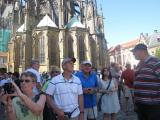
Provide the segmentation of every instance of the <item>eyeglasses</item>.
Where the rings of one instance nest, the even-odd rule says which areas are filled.
[[[53,71],[50,73],[60,73],[60,71]]]
[[[21,83],[26,82],[24,83],[34,82],[34,81],[26,79],[25,80],[21,79],[20,81]]]

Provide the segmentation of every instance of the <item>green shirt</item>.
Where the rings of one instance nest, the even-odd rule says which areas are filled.
[[[13,106],[15,110],[16,115],[16,119],[19,120],[43,120],[43,112],[39,115],[34,114],[30,109],[23,104],[22,105],[21,101],[19,97],[15,97],[13,100]]]
[[[50,81],[49,79],[43,86],[42,91],[45,92],[46,92],[46,90]]]

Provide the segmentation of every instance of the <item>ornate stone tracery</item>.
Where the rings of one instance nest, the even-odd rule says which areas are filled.
[[[94,66],[95,67],[99,67],[102,62],[99,62],[99,58],[105,56],[106,52],[105,53],[103,49],[106,47],[99,48],[104,44],[104,36],[98,37],[95,26],[100,28],[98,29],[103,29],[103,25],[97,21],[98,16],[95,16],[93,12],[96,9],[92,2],[86,3],[82,0],[25,0],[25,8],[23,8],[22,12],[24,16],[23,20],[25,20],[20,24],[24,24],[23,30],[17,31],[18,27],[15,31],[16,40],[12,42],[14,50],[10,47],[10,52],[9,56],[15,58],[18,62],[15,61],[14,65],[10,60],[9,64],[14,70],[18,68],[20,72],[21,71],[25,70],[29,65],[31,59],[41,59],[41,52],[45,53],[43,57],[44,59],[43,63],[40,64],[40,72],[49,71],[50,65],[56,65],[60,67],[62,60],[66,57],[75,57],[77,61],[75,65],[75,69],[78,70],[79,68],[79,64],[84,60],[91,60]],[[43,24],[38,25],[43,19],[48,14],[48,18],[42,22]],[[41,44],[41,39],[42,35],[44,39],[43,42],[43,48]],[[77,16],[77,19],[71,20],[73,17]],[[15,20],[19,20],[19,17],[16,17]],[[107,65],[104,62],[102,66]],[[100,46],[97,44],[101,43]],[[103,46],[107,46],[106,44]],[[89,10],[89,12],[86,11]],[[17,9],[18,11],[18,6]],[[101,32],[104,30],[100,31]]]

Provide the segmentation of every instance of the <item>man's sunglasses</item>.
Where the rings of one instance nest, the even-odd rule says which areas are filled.
[[[20,81],[21,83],[25,82],[26,83],[33,82],[35,81],[24,79],[26,80],[22,80],[22,78]]]
[[[50,73],[60,73],[60,71],[53,71]]]

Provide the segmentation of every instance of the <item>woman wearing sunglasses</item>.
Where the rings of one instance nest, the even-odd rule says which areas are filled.
[[[37,96],[33,93],[33,87],[36,86],[36,77],[33,73],[29,72],[23,72],[21,76],[20,85],[21,91],[19,88],[12,80],[11,82],[15,89],[17,93],[17,97],[16,97],[11,101],[10,99],[8,102],[7,108],[7,112],[8,120],[43,120],[43,111],[46,99],[46,96],[42,94],[40,95],[38,99],[37,100]]]

